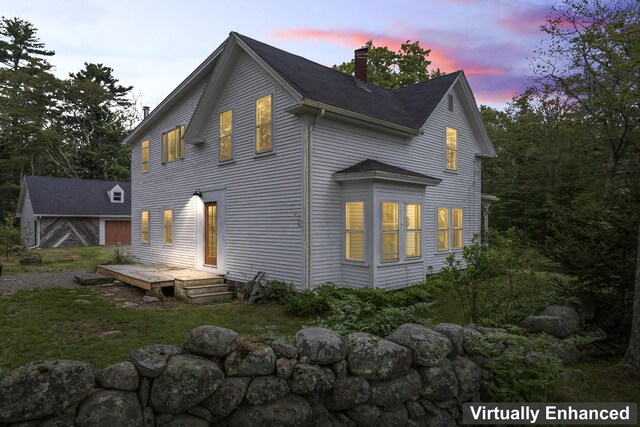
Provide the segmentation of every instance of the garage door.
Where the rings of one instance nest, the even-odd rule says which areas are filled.
[[[117,245],[115,244],[130,245],[131,243],[131,221],[105,221],[105,245]]]

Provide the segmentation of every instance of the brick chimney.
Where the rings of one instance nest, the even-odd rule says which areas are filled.
[[[364,47],[355,50],[355,78],[357,82],[366,83],[367,81],[367,58],[368,48]]]

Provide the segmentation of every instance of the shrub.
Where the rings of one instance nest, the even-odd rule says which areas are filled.
[[[359,331],[374,334],[380,336],[385,336],[402,324],[411,322],[415,323],[417,320],[415,313],[415,306],[405,307],[377,307],[371,302],[362,300],[353,294],[348,295],[344,295],[339,299],[334,301],[332,312],[326,318],[317,320],[313,325],[332,329],[342,334]]]
[[[134,263],[133,259],[126,254],[124,250],[123,250],[118,246],[117,245],[113,252],[113,264],[132,264]]]
[[[258,302],[265,303],[284,304],[285,300],[289,296],[294,292],[292,283],[291,285],[283,281],[276,280],[272,280],[266,284],[263,290],[263,298]]]
[[[324,285],[313,290],[306,290],[299,292],[294,292],[288,295],[284,300],[284,312],[293,316],[303,317],[322,316],[328,314],[331,310],[334,299],[333,294],[335,290],[331,285],[332,291],[326,287],[329,285]]]
[[[15,226],[15,215],[11,214],[7,214],[4,224],[0,225],[0,251],[5,255],[7,260],[9,259],[9,255],[22,250],[22,245],[20,229]]]
[[[490,358],[486,367],[493,375],[492,395],[495,400],[501,402],[546,402],[551,391],[555,388],[557,379],[561,371],[561,363],[552,347],[553,343],[547,335],[526,336],[503,333],[490,333],[482,338],[477,344],[482,355]]]

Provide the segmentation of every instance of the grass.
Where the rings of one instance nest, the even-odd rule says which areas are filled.
[[[571,366],[575,371],[575,375],[560,380],[558,386],[551,397],[550,401],[575,402],[636,402],[640,407],[640,382],[638,378],[634,378],[624,373],[619,361],[603,360],[592,360]]]
[[[0,348],[0,369],[10,370],[32,361],[59,358],[90,361],[100,368],[125,360],[130,350],[147,345],[158,343],[183,345],[187,332],[200,325],[217,325],[232,329],[239,333],[268,340],[277,336],[291,336],[301,327],[303,320],[284,315],[280,307],[272,306],[250,306],[233,303],[203,306],[186,306],[167,309],[148,309],[120,308],[109,302],[100,299],[98,292],[88,289],[51,289],[45,290],[22,291],[0,297],[0,335],[3,339],[3,344]],[[92,303],[84,305],[73,302],[79,299],[88,300]]]
[[[86,269],[92,271],[99,265],[113,260],[114,252],[115,248],[100,246],[93,246],[89,247],[61,248],[32,249],[29,255],[40,255],[43,261],[43,265],[20,266],[20,260],[26,256],[10,256],[8,260],[4,257],[0,257],[0,262],[3,266],[3,274],[13,274],[39,272],[57,272],[67,270]]]

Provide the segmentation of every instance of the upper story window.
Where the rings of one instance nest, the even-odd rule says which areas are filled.
[[[117,191],[113,193],[113,202],[122,202],[123,200],[123,196],[122,192]]]
[[[454,98],[452,94],[449,94],[447,100],[448,98],[448,110],[451,112],[455,111],[454,110]]]
[[[143,173],[148,172],[149,168],[149,142],[150,141],[146,140],[142,142],[141,164],[141,170]]]
[[[399,204],[396,202],[382,202],[382,261],[397,260],[399,259]]]
[[[174,160],[184,158],[185,146],[183,137],[184,135],[184,125],[180,125],[173,129],[162,134],[162,163],[166,163],[174,161]]]
[[[446,251],[452,249],[462,249],[463,245],[463,212],[462,208],[438,208],[438,251]]]
[[[364,202],[358,201],[356,202],[349,202],[345,203],[345,259],[352,261],[364,261]]]
[[[233,159],[233,110],[229,110],[220,114],[219,119],[219,162],[227,161]]]
[[[268,95],[256,100],[256,112],[255,116],[256,120],[255,127],[256,131],[255,150],[257,154],[267,152],[273,150],[272,131],[272,95]]]
[[[446,127],[446,144],[445,165],[446,169],[454,171],[457,170],[457,130],[453,128]]]

